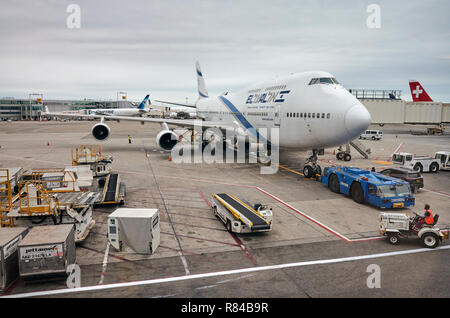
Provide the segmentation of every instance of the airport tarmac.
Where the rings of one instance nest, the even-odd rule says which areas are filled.
[[[149,281],[148,285],[128,286],[58,295],[71,297],[315,297],[418,297],[425,295],[432,297],[449,297],[450,292],[439,283],[449,281],[447,241],[442,245],[442,249],[423,251],[419,242],[412,240],[393,246],[378,237],[378,217],[380,210],[371,206],[357,204],[350,198],[332,192],[319,182],[304,179],[301,173],[301,164],[306,155],[300,152],[280,152],[280,169],[276,174],[260,175],[260,165],[244,163],[208,164],[177,163],[168,160],[170,155],[156,148],[155,139],[160,125],[108,122],[112,136],[104,143],[96,142],[89,133],[94,122],[80,121],[56,122],[3,122],[0,127],[0,167],[50,168],[71,165],[71,148],[83,144],[101,144],[103,153],[114,155],[113,170],[120,173],[127,186],[126,207],[159,208],[161,217],[161,243],[155,254],[149,256],[117,252],[113,248],[107,249],[106,218],[116,207],[96,208],[93,213],[96,224],[85,241],[77,247],[77,263],[81,268],[81,287],[143,281]],[[327,149],[319,159],[322,167],[335,164],[380,169],[391,166],[389,159],[394,150],[430,155],[439,150],[450,150],[450,136],[416,136],[404,134],[385,134],[381,141],[361,141],[372,150],[371,159],[364,159],[353,149],[351,162],[338,161],[333,154],[334,149]],[[274,218],[273,230],[265,233],[238,235],[228,233],[223,223],[214,216],[210,208],[211,194],[222,192],[237,195],[252,203],[261,202],[273,208]],[[422,213],[424,204],[429,202],[434,213],[439,213],[439,227],[450,226],[450,172],[441,171],[437,174],[423,173],[425,188],[415,194],[416,204],[413,208],[400,210]],[[5,293],[9,295],[65,288],[65,282],[53,282],[26,284],[19,280]],[[382,288],[370,289],[366,284],[368,264],[378,264],[382,271]],[[265,266],[298,263],[314,260],[313,264],[254,271]],[[224,271],[237,271],[229,273],[189,279],[192,275],[213,273]],[[361,256],[393,253],[388,256],[365,259]],[[166,280],[172,277],[185,277],[176,281]],[[337,260],[346,257],[356,258],[342,262]],[[322,265],[319,260],[335,260]],[[132,136],[132,144],[128,143],[127,135]],[[408,250],[408,254],[394,254]]]

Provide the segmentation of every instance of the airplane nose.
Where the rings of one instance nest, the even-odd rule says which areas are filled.
[[[354,137],[358,136],[368,128],[371,122],[371,118],[370,114],[365,107],[361,104],[356,104],[347,111],[345,115],[345,127],[350,135]]]

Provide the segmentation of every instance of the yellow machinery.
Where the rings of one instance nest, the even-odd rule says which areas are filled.
[[[90,166],[94,176],[100,176],[107,175],[110,173],[113,157],[109,155],[103,155],[101,146],[95,145],[81,145],[72,149],[72,166],[84,165],[88,165]]]
[[[0,169],[0,227],[14,227],[14,222],[13,218],[8,217],[7,214],[12,207],[12,194],[10,181],[9,170],[7,169]]]

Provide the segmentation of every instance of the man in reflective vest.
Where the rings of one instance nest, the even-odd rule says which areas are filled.
[[[426,204],[425,206],[425,210],[424,219],[425,223],[431,225],[434,223],[434,217],[431,209],[429,204]]]
[[[424,206],[425,211],[424,216],[422,216],[417,225],[418,230],[419,229],[422,228],[424,223],[428,224],[429,225],[433,225],[434,221],[434,217],[431,209],[429,204],[425,204],[425,208]]]

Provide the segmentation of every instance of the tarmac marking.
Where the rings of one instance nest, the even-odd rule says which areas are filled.
[[[270,193],[258,187],[256,187],[256,189],[270,197],[275,200],[302,216],[319,226],[326,230],[332,234],[349,243],[356,242],[366,241],[377,240],[383,239],[383,237],[373,237],[357,239],[350,239],[331,228],[316,219],[297,209]]]
[[[450,194],[438,191],[431,190],[423,188],[421,189],[428,192],[434,193],[438,195],[449,197],[450,197]]]
[[[66,294],[82,292],[93,292],[102,290],[150,285],[207,278],[245,273],[251,273],[282,269],[303,267],[317,265],[323,265],[340,263],[373,259],[420,253],[441,251],[450,249],[450,245],[445,245],[434,249],[424,248],[391,252],[373,254],[339,258],[308,261],[281,264],[246,268],[232,270],[213,272],[198,274],[193,274],[171,277],[139,281],[101,285],[73,288],[67,288],[54,290],[34,292],[10,295],[0,297],[1,298],[15,298],[34,297]]]
[[[106,271],[108,260],[110,244],[109,240],[107,243],[107,245],[105,251],[102,267],[102,270],[99,282],[98,284],[101,285],[103,284],[104,278]]]
[[[403,143],[400,143],[399,145],[394,151],[388,159],[387,161],[392,161],[393,154],[397,153],[403,145]]]

